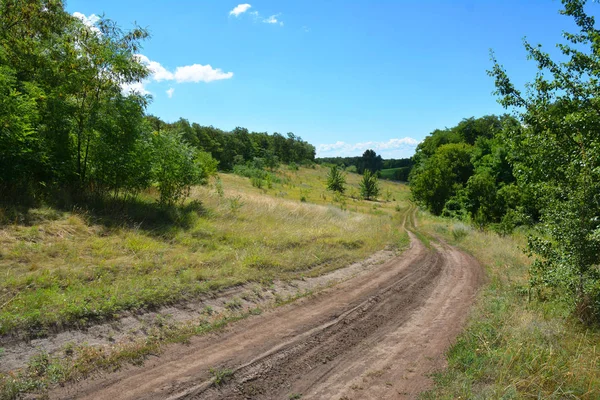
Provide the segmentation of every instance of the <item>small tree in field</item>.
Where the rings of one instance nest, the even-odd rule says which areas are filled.
[[[367,169],[364,173],[362,180],[360,183],[361,196],[367,200],[370,200],[377,197],[379,193],[380,189],[378,183],[378,179],[376,175]]]
[[[328,173],[327,182],[327,189],[336,192],[343,194],[345,191],[345,184],[346,182],[345,177],[337,165],[333,165]]]

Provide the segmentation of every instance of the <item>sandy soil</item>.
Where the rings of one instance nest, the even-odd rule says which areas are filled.
[[[476,293],[484,278],[482,268],[472,257],[440,241],[427,248],[411,233],[411,247],[405,252],[319,293],[233,324],[220,333],[193,338],[188,345],[173,345],[161,356],[149,360],[141,367],[132,367],[57,389],[49,394],[51,398],[94,399],[284,399],[294,398],[311,399],[390,399],[414,398],[431,384],[430,373],[444,366],[444,352],[460,332]]]

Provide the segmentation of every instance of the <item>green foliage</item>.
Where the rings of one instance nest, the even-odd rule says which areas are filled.
[[[446,202],[454,196],[464,187],[473,171],[473,167],[470,161],[472,152],[472,146],[464,143],[457,143],[455,144],[445,144],[441,146],[421,165],[414,168],[411,180],[411,190],[415,199],[422,204],[435,215],[439,215],[442,211]]]
[[[327,176],[327,189],[336,192],[343,194],[345,191],[345,187],[346,181],[344,175],[341,171],[337,165],[331,167],[329,172]]]
[[[505,115],[501,117],[492,116],[464,119],[455,127],[443,130],[436,130],[418,146],[414,158],[415,166],[411,172],[410,181],[414,199],[434,214],[471,222],[481,227],[502,223],[506,233],[514,228],[509,222],[516,224],[530,222],[535,219],[537,206],[525,196],[526,190],[516,185],[512,167],[509,162],[510,150],[504,140],[505,131],[519,125],[517,120],[509,116]],[[512,215],[521,214],[522,218],[503,218],[508,212]]]
[[[374,150],[369,149],[364,152],[358,163],[357,168],[357,172],[361,175],[366,169],[374,173],[382,169],[383,165],[383,160],[381,156],[376,154]]]
[[[206,183],[209,176],[216,171],[216,163],[209,154],[199,152],[183,141],[180,134],[172,133],[156,133],[153,137],[154,158],[153,175],[160,193],[160,203],[169,206],[183,200],[189,193],[191,186]]]
[[[360,192],[362,197],[368,200],[370,200],[377,197],[380,191],[377,175],[373,173],[369,170],[367,168],[364,172],[363,177],[359,185],[360,187]]]
[[[230,369],[225,369],[227,368],[220,369],[210,368],[209,372],[213,377],[214,384],[217,386],[220,386],[226,383],[233,375],[233,371]]]
[[[127,199],[156,184],[161,192],[161,203],[170,204],[179,201],[188,193],[191,185],[204,182],[217,165],[223,170],[231,170],[235,164],[253,163],[256,169],[270,168],[272,172],[281,162],[300,163],[314,160],[315,147],[291,133],[283,135],[251,132],[239,127],[230,132],[189,123],[185,118],[169,124],[154,116],[144,116],[150,97],[126,89],[146,78],[150,72],[139,56],[142,41],[149,37],[146,30],[136,26],[126,32],[111,20],[101,19],[92,28],[68,13],[61,1],[38,0],[26,1],[7,0],[0,2],[0,201],[24,204],[25,200],[46,200],[71,206],[73,202],[82,203],[109,198]],[[176,135],[177,140],[163,135],[167,133]]]
[[[586,13],[584,0],[563,0],[562,14],[572,17],[578,29],[576,33],[562,33],[567,42],[557,45],[566,61],[556,62],[539,46],[534,46],[525,40],[525,48],[529,56],[537,65],[539,72],[525,94],[515,88],[504,69],[495,61],[490,75],[495,77],[500,104],[515,110],[521,122],[507,132],[518,182],[532,192],[540,207],[540,234],[529,239],[529,251],[538,257],[532,267],[532,285],[537,288],[550,287],[572,299],[573,308],[581,319],[588,321],[600,321],[600,275],[597,267],[600,262],[600,160],[600,120],[598,86],[600,75],[600,35],[593,18]]]

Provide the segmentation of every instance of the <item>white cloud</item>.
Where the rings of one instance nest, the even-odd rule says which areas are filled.
[[[169,88],[166,92],[169,98],[172,98],[175,90],[174,88]]]
[[[260,22],[270,24],[277,24],[283,26],[285,22],[280,21],[279,17],[282,13],[274,14],[267,18],[265,18],[261,15],[259,11],[251,11],[247,13],[253,17],[254,22]],[[240,4],[230,12],[230,15],[235,15],[236,17],[245,12],[251,7],[250,4]]]
[[[147,66],[151,73],[151,79],[157,82],[174,80],[179,83],[190,82],[198,83],[199,82],[209,82],[217,80],[228,79],[233,77],[233,72],[225,72],[219,68],[214,68],[210,65],[195,64],[186,66],[181,66],[176,68],[175,72],[170,71],[157,62],[149,59],[149,58],[141,54],[137,54],[136,56],[140,62]]]
[[[340,141],[330,144],[321,144],[317,145],[317,153],[319,157],[328,156],[352,156],[361,155],[365,150],[370,149],[383,153],[387,156],[405,157],[409,156],[408,152],[412,153],[416,147],[420,142],[414,138],[408,137],[402,138],[393,138],[383,142],[372,141],[356,143],[353,144]]]
[[[245,12],[252,7],[251,6],[251,5],[246,3],[245,4],[241,4],[237,5],[234,9],[229,12],[229,15],[233,15],[236,17],[237,17]]]
[[[278,20],[278,18],[280,14],[275,14],[277,15],[273,15],[263,20],[264,23],[273,24],[278,24],[281,26],[285,25],[284,24],[283,22]]]
[[[145,87],[146,82],[134,82],[130,83],[124,83],[121,85],[121,89],[124,94],[127,95],[135,92],[141,95],[147,95],[151,94]]]
[[[93,31],[99,34],[100,30],[96,27],[96,24],[100,19],[101,18],[94,14],[91,14],[89,17],[79,12],[74,12],[72,15],[82,21],[84,25],[88,27]]]
[[[170,80],[174,79],[174,75],[159,63],[151,60],[147,57],[141,54],[136,54],[136,56],[140,62],[146,65],[150,71],[152,79],[158,82],[165,80]]]
[[[217,80],[233,78],[233,72],[224,72],[218,68],[214,69],[209,65],[194,64],[189,66],[177,67],[174,76],[176,81],[180,83],[183,82],[192,82],[196,83],[201,81],[204,82],[209,82]]]

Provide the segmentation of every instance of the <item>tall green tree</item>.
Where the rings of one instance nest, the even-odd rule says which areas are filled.
[[[466,184],[473,172],[473,167],[471,160],[473,146],[463,143],[443,144],[428,158],[413,170],[410,180],[412,194],[415,200],[423,205],[433,214],[440,215],[447,201],[457,194]]]
[[[374,150],[368,148],[363,154],[358,164],[357,169],[358,173],[362,174],[366,169],[374,173],[382,169],[383,165],[383,160],[381,156],[376,154]]]
[[[586,12],[584,0],[561,0],[564,7],[561,13],[572,18],[579,30],[574,33],[562,33],[566,41],[558,45],[564,61],[555,61],[543,48],[524,41],[528,57],[536,63],[539,71],[526,92],[517,89],[502,66],[493,58],[494,66],[490,73],[494,78],[501,104],[513,110],[522,123],[508,133],[517,180],[532,191],[540,206],[541,218],[540,234],[529,239],[529,250],[537,256],[532,268],[532,285],[542,285],[560,289],[568,296],[580,316],[587,320],[600,320],[600,205],[600,84],[600,32],[595,26],[595,19]]]

